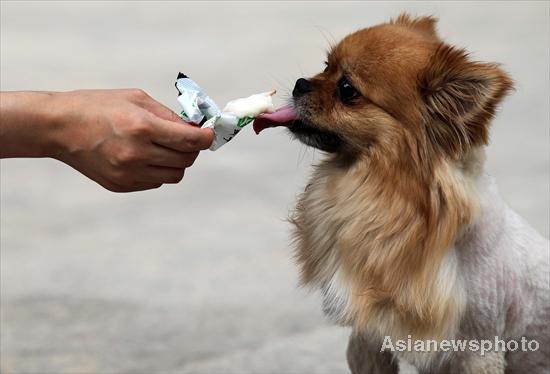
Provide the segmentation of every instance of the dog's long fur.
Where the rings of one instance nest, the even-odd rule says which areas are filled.
[[[336,322],[353,327],[349,358],[352,371],[369,367],[366,362],[383,356],[371,353],[373,345],[379,350],[384,336],[400,339],[451,339],[467,336],[480,339],[487,337],[519,338],[527,334],[535,334],[529,321],[548,320],[548,300],[542,293],[548,289],[548,243],[525,225],[520,228],[499,198],[483,170],[484,148],[488,141],[489,124],[499,103],[512,88],[512,82],[498,65],[471,61],[464,51],[445,44],[437,35],[433,17],[413,18],[405,14],[388,23],[362,30],[348,36],[330,51],[326,70],[310,79],[312,91],[293,97],[298,117],[305,127],[335,137],[340,145],[315,170],[310,183],[301,197],[292,220],[295,226],[296,254],[304,284],[319,286],[323,290],[325,310]],[[479,355],[405,354],[404,356],[426,372],[441,370],[478,373],[492,358],[475,363]],[[351,104],[339,102],[334,93],[344,74],[361,95]],[[548,352],[548,340],[539,335],[542,350],[526,356],[538,373],[550,370],[542,355]],[[323,135],[294,130],[300,140],[323,149]],[[500,220],[507,230],[517,232],[519,237],[489,230],[492,220]],[[504,357],[498,357],[487,373],[503,373]],[[520,368],[517,359],[510,359],[507,373]],[[516,274],[517,280],[501,283],[506,274]],[[517,271],[537,267],[537,275]],[[517,292],[529,302],[518,306]],[[393,373],[396,365],[388,364],[384,372]],[[479,295],[484,286],[498,288]],[[357,341],[367,341],[363,350],[357,348]],[[495,261],[487,267],[480,266],[484,261]],[[514,257],[518,263],[498,256]]]

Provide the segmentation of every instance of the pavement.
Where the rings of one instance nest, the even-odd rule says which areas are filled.
[[[323,155],[292,141],[283,129],[271,129],[257,137],[248,129],[217,152],[203,152],[182,183],[146,192],[123,194],[109,193],[65,165],[49,159],[13,159],[1,161],[0,266],[0,373],[348,373],[344,355],[349,330],[331,325],[321,313],[319,293],[299,288],[286,219],[314,164]],[[320,71],[328,46],[353,30],[387,20],[403,10],[440,17],[440,34],[450,42],[468,48],[478,60],[500,62],[516,81],[516,92],[506,100],[493,125],[487,163],[507,201],[547,238],[549,233],[549,6],[547,2],[265,2],[24,2],[0,2],[1,90],[70,90],[80,88],[108,88],[139,87],[174,110],[178,110],[173,83],[178,71],[183,71],[200,83],[218,103],[276,87],[279,104],[288,98],[295,79]]]

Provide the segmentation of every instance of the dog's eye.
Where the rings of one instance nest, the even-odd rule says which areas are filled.
[[[359,92],[350,84],[346,77],[342,77],[338,83],[337,94],[341,101],[345,104],[352,104],[357,97],[359,96]]]
[[[326,61],[324,61],[325,68],[324,68],[323,72],[327,72],[329,69],[329,63]]]

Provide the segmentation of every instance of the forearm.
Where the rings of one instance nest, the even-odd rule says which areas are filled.
[[[17,157],[55,157],[59,151],[60,145],[59,139],[62,125],[59,120],[61,117],[59,113],[60,109],[55,103],[55,93],[45,92],[20,91],[16,92],[0,92],[0,158]]]

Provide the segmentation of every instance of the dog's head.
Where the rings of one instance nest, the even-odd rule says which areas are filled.
[[[303,143],[325,151],[352,154],[376,152],[396,152],[400,149],[410,152],[410,145],[415,144],[418,149],[413,151],[425,154],[432,151],[457,159],[473,146],[485,144],[488,139],[488,125],[497,105],[512,85],[511,81],[497,65],[470,61],[466,52],[443,43],[436,34],[434,17],[423,17],[414,19],[405,14],[385,24],[360,30],[346,37],[331,50],[327,58],[324,71],[308,79],[298,78],[292,93],[295,116],[293,123],[287,122],[292,133]]]

